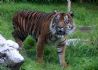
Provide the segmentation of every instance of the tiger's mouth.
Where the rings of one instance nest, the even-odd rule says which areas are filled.
[[[61,27],[57,27],[56,29],[56,33],[55,33],[57,37],[62,38],[66,35],[65,28]]]
[[[55,33],[58,38],[62,38],[66,35],[68,35],[74,32],[75,31],[75,27],[71,27],[73,28],[65,28],[67,29],[63,28],[55,31],[57,32]]]
[[[65,35],[57,35],[58,38],[64,38]]]
[[[75,31],[75,27],[73,25],[69,25],[65,27],[66,26],[61,27],[56,25],[54,26],[53,27],[51,23],[50,28],[50,30],[52,34],[59,38],[64,38],[65,36],[70,34]]]
[[[55,27],[50,26],[50,30],[52,34],[59,38],[61,38],[65,36],[66,34],[65,30],[62,26],[62,28],[58,27],[55,26]]]

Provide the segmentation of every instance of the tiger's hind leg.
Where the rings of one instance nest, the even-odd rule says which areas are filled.
[[[15,40],[18,44],[20,47],[21,49],[23,45],[23,42],[27,36],[24,36],[21,32],[17,31],[13,31],[15,32],[12,32],[12,34]]]

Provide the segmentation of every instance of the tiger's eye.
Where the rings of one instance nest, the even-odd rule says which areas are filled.
[[[69,21],[67,20],[63,22],[66,24],[68,24]]]

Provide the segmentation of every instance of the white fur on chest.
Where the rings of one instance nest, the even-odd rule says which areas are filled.
[[[58,38],[54,36],[53,36],[49,39],[47,39],[47,44],[51,44],[55,46],[58,46],[56,45],[60,44],[61,41],[62,43],[65,39],[65,37]]]

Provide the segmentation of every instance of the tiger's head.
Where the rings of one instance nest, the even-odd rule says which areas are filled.
[[[62,37],[63,37],[68,34],[72,33],[75,29],[75,25],[73,19],[73,13],[66,13],[68,14],[64,13],[57,13],[53,18],[50,25],[50,30],[54,36],[55,34],[56,36],[61,38]]]

